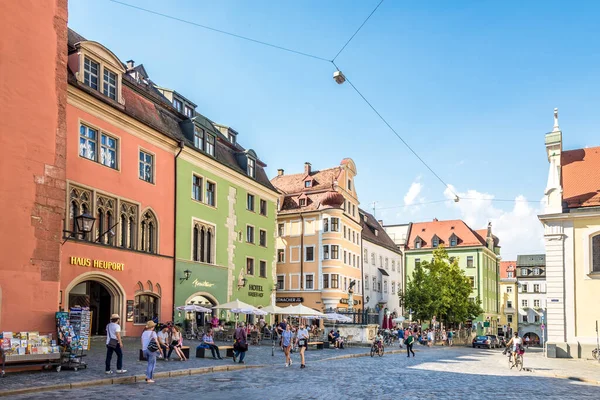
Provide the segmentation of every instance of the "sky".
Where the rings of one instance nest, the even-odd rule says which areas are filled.
[[[239,131],[239,144],[255,150],[272,178],[280,167],[288,173],[301,173],[305,161],[315,169],[331,168],[348,156],[356,162],[358,173],[355,184],[362,208],[375,214],[387,224],[463,218],[473,229],[482,229],[491,221],[494,234],[500,238],[502,259],[515,261],[517,254],[543,253],[543,228],[538,219],[548,171],[543,135],[553,129],[553,108],[558,107],[564,149],[600,146],[595,117],[600,106],[599,54],[598,49],[600,2],[588,1],[407,1],[386,0],[336,60],[340,69],[404,139],[449,187],[445,187],[396,137],[347,83],[338,86],[332,78],[335,68],[331,63],[271,48],[140,11],[106,0],[69,0],[69,26],[88,39],[102,43],[124,61],[143,63],[153,82],[176,90],[197,104],[197,112]],[[237,34],[322,57],[331,60],[380,0],[324,2],[320,1],[291,1],[122,0],[127,3]],[[452,200],[456,194],[463,199],[457,203]]]

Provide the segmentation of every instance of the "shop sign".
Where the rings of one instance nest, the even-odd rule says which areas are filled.
[[[277,303],[278,302],[285,303],[302,303],[303,301],[303,297],[280,297],[276,298]]]
[[[70,264],[85,267],[91,267],[101,269],[108,269],[116,271],[124,271],[124,263],[112,262],[100,260],[93,260],[89,258],[77,257],[72,256],[69,260]]]
[[[197,279],[195,279],[192,283],[194,287],[213,287],[215,283],[211,283],[207,281],[200,281]]]
[[[249,289],[248,296],[253,297],[262,297],[264,296],[263,289],[262,285],[249,285]]]
[[[340,302],[342,304],[348,304],[348,299],[341,299]],[[360,304],[360,300],[355,300],[353,301],[354,305],[358,305]],[[385,304],[384,302],[383,304]]]

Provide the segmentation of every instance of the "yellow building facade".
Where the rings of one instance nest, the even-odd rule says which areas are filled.
[[[339,166],[314,172],[310,164],[306,162],[303,173],[285,175],[282,169],[271,181],[280,193],[278,209],[276,242],[277,262],[276,305],[285,306],[301,303],[309,307],[324,311],[340,308],[348,309],[349,290],[352,290],[353,303],[350,308],[362,309],[361,254],[361,230],[358,199],[354,183],[357,172],[354,162],[350,159],[344,159]]]
[[[510,338],[514,332],[518,332],[518,288],[516,274],[516,261],[502,261],[500,264],[500,278],[499,283],[500,305],[500,315],[498,323],[498,335],[506,338]]]

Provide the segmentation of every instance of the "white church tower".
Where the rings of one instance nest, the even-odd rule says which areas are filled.
[[[561,174],[562,133],[559,127],[558,120],[558,109],[554,108],[554,125],[553,130],[545,135],[545,142],[547,155],[549,163],[549,170],[547,184],[545,191],[545,203],[544,214],[553,214],[562,213],[562,197]]]

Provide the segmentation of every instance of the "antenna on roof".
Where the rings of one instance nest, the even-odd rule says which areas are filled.
[[[377,203],[375,200],[372,204],[373,214],[373,215],[376,219],[376,207]]]

